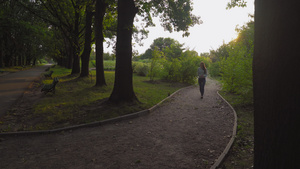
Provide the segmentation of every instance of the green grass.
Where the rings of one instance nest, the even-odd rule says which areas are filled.
[[[109,60],[104,60],[103,64],[104,68],[104,70],[109,70],[107,71],[111,70],[115,70],[115,62],[117,61]],[[96,65],[96,61],[95,60],[91,60],[89,66],[90,64],[90,68],[94,68]]]
[[[149,82],[149,78],[138,76],[134,74],[133,79],[135,93],[140,103],[131,104],[125,103],[117,105],[111,105],[104,101],[108,99],[113,89],[114,79],[114,71],[105,71],[105,77],[107,86],[99,87],[95,87],[95,70],[91,71],[91,76],[84,78],[77,78],[77,76],[70,76],[71,70],[57,66],[54,68],[49,69],[53,71],[52,77],[59,77],[59,82],[56,87],[56,94],[49,93],[41,98],[38,102],[34,103],[32,110],[29,114],[17,116],[10,115],[9,118],[19,118],[9,122],[17,124],[21,121],[23,124],[16,129],[5,124],[7,128],[1,131],[20,130],[41,130],[57,128],[103,120],[131,113],[133,113],[150,108],[165,98],[170,94],[183,87],[187,86],[186,84],[176,83],[171,83],[160,81]],[[52,79],[48,78],[43,80],[44,85],[52,83]],[[5,119],[0,119],[0,121],[5,121]],[[13,114],[17,114],[15,111]]]
[[[15,72],[21,71],[22,70],[26,70],[32,68],[31,66],[24,66],[26,67],[18,66],[14,66],[10,67],[5,67],[0,69],[1,71],[14,73]]]
[[[236,111],[238,120],[237,123],[238,123],[237,130],[237,135],[235,139],[235,141],[230,151],[221,168],[231,169],[240,168],[253,168],[254,150],[254,125],[253,106],[252,104],[248,104],[242,103],[239,96],[222,91],[220,94],[233,106]]]

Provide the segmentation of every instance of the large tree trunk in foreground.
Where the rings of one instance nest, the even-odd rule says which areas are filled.
[[[114,88],[112,93],[109,99],[110,101],[115,103],[122,102],[129,102],[136,101],[137,99],[133,90],[132,73],[132,40],[133,24],[134,18],[138,10],[135,5],[133,0],[118,0],[118,21],[117,32],[116,55],[116,64],[115,79]]]
[[[299,80],[300,66],[299,49],[300,43],[299,39],[300,29],[300,25],[299,12],[300,6],[298,1],[290,0],[283,1],[275,0],[257,0],[255,3],[255,45],[253,65],[254,102],[255,138],[254,168],[259,169],[293,169],[300,168],[299,157],[300,147],[299,149],[300,137],[300,84]]]
[[[90,9],[89,11],[89,7],[87,7],[86,10],[86,22],[85,35],[85,39],[84,50],[81,56],[81,72],[80,77],[85,77],[89,76],[89,62],[91,50],[92,27],[91,29],[93,14],[93,13]]]
[[[95,30],[96,48],[96,85],[94,86],[101,86],[106,85],[104,73],[103,58],[103,43],[104,39],[103,32],[103,21],[105,13],[106,7],[105,0],[97,0],[96,3],[95,23]]]

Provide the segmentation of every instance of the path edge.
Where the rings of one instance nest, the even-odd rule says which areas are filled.
[[[119,122],[124,120],[128,120],[136,118],[147,115],[154,111],[155,110],[163,103],[171,98],[176,94],[181,91],[188,88],[194,87],[196,85],[189,85],[191,86],[184,87],[180,89],[179,89],[155,105],[148,109],[143,110],[138,112],[125,115],[114,118],[109,119],[105,120],[99,121],[83,124],[76,125],[67,127],[54,129],[50,130],[44,130],[28,131],[12,132],[8,132],[0,133],[0,137],[3,136],[23,136],[48,134],[57,133],[61,132],[74,130],[77,129],[91,127],[102,126],[106,124],[109,124]]]
[[[228,154],[228,153],[232,146],[236,137],[237,127],[237,115],[235,110],[227,100],[219,94],[219,91],[217,91],[217,93],[222,100],[227,103],[232,110],[234,114],[234,124],[232,134],[232,136],[230,140],[224,150],[214,164],[210,169],[215,169],[219,167],[220,167],[220,166],[223,162],[225,158]]]

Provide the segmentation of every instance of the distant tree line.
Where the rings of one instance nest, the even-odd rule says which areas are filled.
[[[144,54],[134,58],[134,60],[140,60],[143,62],[134,62],[133,69],[137,74],[145,76],[149,76],[150,80],[159,79],[163,79],[176,82],[180,82],[194,84],[196,83],[197,75],[197,69],[202,61],[205,62],[207,67],[209,67],[211,63],[208,53],[204,53],[199,56],[196,51],[183,48],[184,44],[180,44],[177,40],[170,38],[163,38],[161,37],[154,40],[149,49],[146,50]]]

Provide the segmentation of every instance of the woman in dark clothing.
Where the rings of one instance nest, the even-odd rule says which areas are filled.
[[[201,61],[200,66],[198,69],[198,81],[200,89],[201,97],[201,99],[203,99],[204,91],[204,87],[206,82],[207,72],[204,62],[202,62]]]

